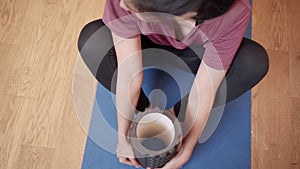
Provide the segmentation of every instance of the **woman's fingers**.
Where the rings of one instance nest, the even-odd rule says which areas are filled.
[[[129,158],[129,159],[134,166],[138,168],[142,167],[141,166],[136,160],[135,158]]]
[[[138,168],[140,167],[140,165],[136,160],[130,143],[126,140],[120,139],[117,146],[116,153],[117,157],[119,158],[119,162],[125,164],[132,166],[134,166]]]
[[[128,158],[124,157],[119,157],[119,162],[125,164],[132,166],[134,165],[132,163]]]
[[[134,167],[139,168],[142,166],[135,160],[137,159],[134,158],[120,157],[119,158],[119,162],[125,164],[132,166],[136,166]]]

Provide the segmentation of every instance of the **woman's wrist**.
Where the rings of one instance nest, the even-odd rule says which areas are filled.
[[[180,150],[176,156],[174,157],[177,159],[175,159],[178,163],[178,164],[182,165],[186,163],[190,158],[192,156],[193,148],[189,147],[188,144],[189,143],[183,143],[183,144]]]
[[[118,140],[119,142],[122,141],[126,141],[124,140],[128,141],[128,137],[127,133],[122,133],[118,132]]]
[[[183,140],[182,148],[184,151],[184,153],[189,153],[193,151],[195,146],[197,142],[191,141],[193,140],[188,140],[188,138],[187,138]]]
[[[118,129],[118,137],[119,141],[121,138],[123,140],[128,139],[129,129],[130,131],[130,126],[124,125],[121,127],[121,125]]]
[[[126,130],[123,126],[123,128],[119,129],[121,128],[118,129],[118,134],[121,135],[128,135],[129,128],[127,129]]]

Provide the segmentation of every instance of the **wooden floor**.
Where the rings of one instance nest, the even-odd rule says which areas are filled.
[[[77,118],[73,104],[72,85],[75,64],[78,57],[76,42],[79,33],[83,25],[89,21],[96,19],[102,16],[105,0],[0,0],[0,119],[0,169],[80,169],[85,146],[86,134]],[[300,163],[300,36],[300,14],[299,10],[300,0],[254,0],[253,9],[253,38],[265,46],[270,56],[270,70],[267,76],[253,91],[252,144],[252,169],[300,169]]]

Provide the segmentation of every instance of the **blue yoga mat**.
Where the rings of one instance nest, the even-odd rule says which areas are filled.
[[[196,145],[193,155],[187,164],[182,168],[187,169],[196,169],[200,168],[207,169],[250,169],[251,159],[250,151],[251,149],[251,137],[250,133],[251,127],[251,97],[250,92],[248,92],[237,99],[226,105],[223,115],[218,127],[214,133],[205,143]],[[116,127],[117,129],[116,115],[114,106],[114,99],[109,92],[103,86],[98,85],[95,104],[93,111],[92,118],[89,130],[89,136],[87,139],[84,157],[82,165],[82,169],[132,169],[135,167],[120,164],[114,153],[117,142]]]
[[[186,165],[182,169],[251,169],[251,93],[250,91],[231,102],[226,104],[223,115],[217,128],[211,137],[205,142],[201,144],[197,144],[191,158]],[[89,129],[84,156],[82,164],[82,169],[131,169],[136,168],[121,164],[120,164],[114,153],[117,145],[117,135],[116,131],[117,127],[117,119],[115,105],[115,96],[113,95],[101,85],[99,83],[97,90]],[[251,21],[247,30],[246,37],[251,37]]]

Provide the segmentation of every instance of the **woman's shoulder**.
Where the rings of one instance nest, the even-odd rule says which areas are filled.
[[[250,1],[248,0],[238,0],[240,4],[241,3],[246,9],[251,10],[251,8]]]
[[[120,6],[120,0],[106,0],[105,8],[104,9],[104,13],[102,17],[102,20],[105,24],[112,32],[121,37],[126,38],[132,38],[137,36],[141,33],[137,24],[137,18],[131,12],[124,9]]]
[[[107,20],[106,19],[111,21],[112,20],[119,19],[117,18],[123,17],[127,15],[131,15],[132,14],[131,12],[124,9],[120,6],[120,0],[106,0],[106,4],[105,5],[103,18],[106,18],[103,20]]]
[[[215,18],[214,18],[207,20],[197,27],[206,34],[211,40],[216,39],[221,36],[225,34],[228,30],[233,28],[239,22],[248,22],[250,13],[251,13],[251,7],[248,0],[236,0],[236,1],[227,12]]]

